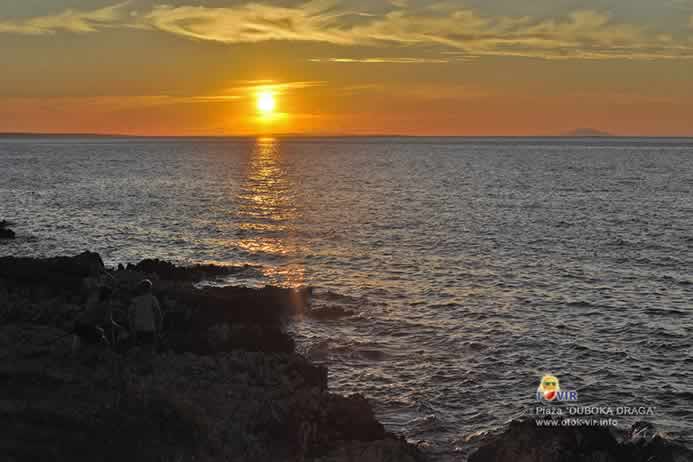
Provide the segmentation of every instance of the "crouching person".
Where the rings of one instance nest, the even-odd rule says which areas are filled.
[[[74,334],[72,346],[72,352],[75,353],[84,345],[108,344],[103,327],[110,322],[111,314],[111,290],[106,287],[102,287],[95,290],[88,299],[86,309],[76,320],[73,332]]]
[[[145,279],[139,284],[138,291],[138,295],[133,298],[129,310],[129,316],[130,328],[136,344],[140,346],[149,346],[154,350],[156,349],[158,334],[160,333],[163,321],[162,314],[158,300],[152,293],[152,284],[150,280]]]

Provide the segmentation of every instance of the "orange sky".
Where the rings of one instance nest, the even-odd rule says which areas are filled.
[[[396,1],[376,3],[356,0],[295,2],[281,1],[254,2],[210,0],[200,2],[133,0],[122,3],[94,0],[27,1],[0,5],[0,53],[5,67],[0,75],[0,132],[77,132],[152,135],[243,135],[260,133],[458,135],[552,135],[588,127],[625,135],[693,135],[693,1],[666,0],[653,9],[652,3],[639,0],[587,0],[576,10],[571,2],[536,0],[531,2],[471,1]],[[261,87],[275,93],[278,112],[269,120],[258,115],[255,99]]]

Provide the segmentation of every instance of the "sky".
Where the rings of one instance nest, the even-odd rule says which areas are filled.
[[[348,0],[271,1],[267,0],[1,0],[0,15],[0,132],[110,133],[140,135],[371,134],[491,136],[496,135],[558,135],[580,128],[592,128],[620,135],[665,136],[693,136],[693,0],[392,0],[388,1]],[[259,94],[273,95],[275,111],[266,114],[256,108]]]

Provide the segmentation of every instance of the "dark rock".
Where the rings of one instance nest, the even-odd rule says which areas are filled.
[[[315,459],[315,462],[381,462],[385,461],[400,462],[419,462],[425,459],[419,450],[402,439],[389,435],[380,440],[365,442],[356,441],[350,442],[344,442],[327,454]]]
[[[226,322],[260,323],[265,324],[282,322],[285,317],[292,313],[304,310],[309,302],[310,298],[310,289],[287,289],[272,287],[257,289],[241,287],[209,287],[204,289],[194,290],[184,289],[170,292],[172,296],[185,305],[196,307],[193,322],[205,327]]]
[[[123,461],[177,460],[182,462],[205,461],[260,461],[275,462],[315,460],[313,456],[325,455],[323,460],[383,462],[387,460],[408,461],[419,460],[415,449],[403,441],[385,433],[365,399],[359,396],[344,398],[326,393],[326,370],[295,354],[274,354],[241,352],[225,353],[212,357],[183,354],[141,356],[136,352],[121,357],[102,347],[70,357],[70,340],[58,329],[26,325],[0,326],[0,413],[4,421],[12,422],[0,435],[0,460],[92,460]]]
[[[372,409],[366,398],[361,395],[354,395],[347,397],[336,395],[331,395],[327,405],[327,415],[324,430],[329,433],[331,439],[336,440],[361,441],[371,441],[380,440],[385,437],[385,431],[383,425],[376,420]]]
[[[241,350],[253,352],[278,353],[292,353],[295,349],[294,340],[283,329],[276,325],[242,324],[231,324],[225,323],[211,326],[206,329],[201,328],[199,324],[190,324],[187,329],[168,328],[166,334],[166,347],[178,353],[190,352],[200,355],[209,355],[226,351]]]
[[[230,275],[246,270],[248,267],[237,267],[210,265],[177,266],[169,262],[156,259],[146,259],[134,265],[130,264],[127,267],[128,270],[140,272],[149,275],[156,275],[159,279],[177,281],[197,281]]]
[[[99,275],[104,272],[104,264],[98,253],[85,252],[73,257],[62,256],[43,259],[20,257],[0,257],[0,278],[24,284],[38,284],[48,286],[64,286],[73,288],[81,285],[83,278]]]
[[[0,239],[15,239],[16,236],[14,231],[10,229],[6,228],[0,228]]]
[[[693,462],[693,451],[681,445],[664,438],[657,431],[653,424],[646,422],[637,422],[632,426],[627,441],[620,443],[623,450],[622,460],[631,460],[635,462],[648,462],[652,461],[663,462]]]
[[[86,252],[78,256],[41,259],[0,257],[0,420],[13,423],[0,434],[0,460],[146,461],[161,460],[188,462],[236,461],[291,462],[315,461],[348,462],[420,461],[420,455],[414,447],[384,431],[365,398],[358,396],[345,398],[328,393],[326,367],[315,365],[294,352],[294,341],[284,330],[286,315],[304,310],[310,303],[311,290],[226,288],[196,289],[191,283],[156,280],[155,289],[166,315],[163,354],[136,348],[113,351],[105,345],[85,346],[75,354],[71,350],[71,325],[83,308],[85,286],[92,288],[107,285],[113,289],[111,304],[120,312],[126,310],[134,288],[145,274],[137,270],[105,271],[100,256]]]
[[[617,444],[615,438],[606,430],[590,427],[579,428],[567,427],[557,427],[549,428],[537,426],[535,422],[529,421],[511,422],[507,430],[502,434],[487,442],[469,457],[469,462],[571,462],[599,460],[606,462],[615,461]]]
[[[237,350],[254,351],[272,353],[290,353],[294,351],[295,347],[294,340],[283,330],[275,326],[242,325],[238,325],[230,331],[231,333],[226,351]]]
[[[651,461],[664,462],[693,462],[693,452],[673,442],[665,440],[659,436],[619,442],[609,428],[584,426],[578,427],[555,427],[537,426],[533,420],[511,422],[509,426],[502,434],[490,437],[482,446],[469,457],[469,462],[647,462]]]

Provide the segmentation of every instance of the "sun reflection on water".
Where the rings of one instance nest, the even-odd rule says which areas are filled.
[[[252,151],[248,166],[238,197],[240,208],[238,213],[239,223],[239,238],[236,244],[239,248],[254,255],[258,255],[277,260],[276,264],[268,265],[263,272],[272,283],[293,287],[304,286],[305,272],[302,255],[306,252],[295,237],[297,220],[301,218],[301,211],[297,201],[295,191],[280,149],[280,141],[270,137],[263,137],[257,139]]]

